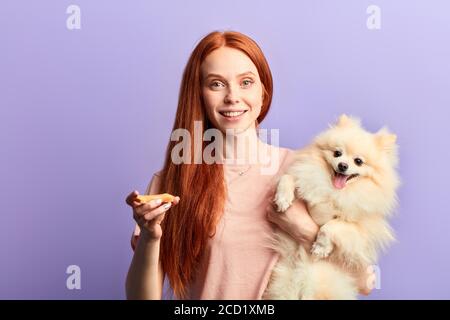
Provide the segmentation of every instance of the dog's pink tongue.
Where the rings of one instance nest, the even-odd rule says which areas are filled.
[[[333,186],[334,184],[335,188],[340,189],[344,188],[346,184],[347,176],[343,175],[338,173],[339,174],[336,174],[333,181]]]

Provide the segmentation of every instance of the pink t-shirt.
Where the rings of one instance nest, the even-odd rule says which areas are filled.
[[[249,165],[224,164],[224,171],[228,192],[224,213],[218,224],[214,237],[210,238],[203,255],[200,264],[195,280],[189,287],[189,299],[218,299],[222,300],[231,299],[261,299],[270,277],[271,271],[278,259],[278,254],[267,247],[268,242],[273,233],[275,226],[267,220],[266,206],[272,201],[278,178],[282,175],[293,159],[293,151],[288,149],[269,146],[274,157],[278,157],[274,169],[262,172],[261,166],[253,166],[247,171]],[[171,299],[175,298],[166,278],[165,277],[163,299]],[[147,190],[148,194],[156,193],[159,175],[155,174]],[[138,226],[135,231],[135,237],[139,234]],[[246,170],[242,176],[238,173]]]

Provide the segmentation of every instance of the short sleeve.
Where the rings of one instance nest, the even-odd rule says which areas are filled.
[[[159,189],[161,181],[161,171],[154,173],[148,185],[144,194],[147,195],[155,194],[159,193]],[[134,252],[140,233],[140,229],[136,222],[134,231],[131,238],[131,246]]]

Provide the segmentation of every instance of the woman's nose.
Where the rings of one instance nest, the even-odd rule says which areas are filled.
[[[238,92],[238,90],[234,88],[230,88],[227,93],[225,97],[225,103],[231,104],[235,104],[239,103]]]

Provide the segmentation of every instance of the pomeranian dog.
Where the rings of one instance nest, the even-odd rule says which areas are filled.
[[[400,183],[396,168],[398,161],[396,136],[384,128],[375,133],[370,133],[362,128],[358,119],[341,114],[338,121],[327,130],[318,135],[310,145],[296,152],[294,162],[279,180],[274,200],[278,210],[282,212],[288,209],[296,197],[304,200],[312,218],[320,227],[318,235],[309,252],[286,233],[280,230],[276,230],[273,248],[281,255],[272,272],[270,280],[263,299],[300,299],[304,300],[329,299],[357,299],[358,289],[354,275],[365,271],[367,267],[376,263],[378,254],[394,240],[393,232],[387,220],[392,213],[397,203],[396,191]]]

